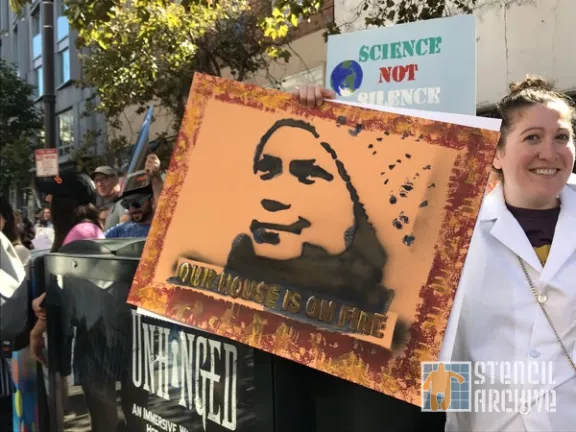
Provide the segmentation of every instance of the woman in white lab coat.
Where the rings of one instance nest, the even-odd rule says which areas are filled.
[[[573,123],[575,112],[570,100],[553,91],[552,87],[539,78],[529,77],[525,81],[511,86],[511,93],[501,101],[499,108],[503,120],[500,140],[494,165],[502,180],[483,202],[472,239],[446,332],[441,355],[442,360],[473,361],[473,396],[472,412],[448,412],[447,417],[447,431],[574,431],[576,426],[576,238],[576,191],[567,186],[574,165],[575,155]]]
[[[576,431],[576,270],[576,191],[567,186],[575,162],[574,130],[575,110],[568,98],[553,91],[551,86],[538,77],[528,77],[523,82],[511,85],[511,92],[499,105],[502,122],[501,136],[494,165],[500,176],[500,182],[486,197],[481,207],[446,332],[440,360],[472,361],[472,412],[447,412],[447,431]],[[304,87],[296,93],[302,103],[312,107],[335,95],[325,89]]]

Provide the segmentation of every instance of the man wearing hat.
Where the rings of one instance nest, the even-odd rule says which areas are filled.
[[[91,173],[91,177],[95,184],[98,195],[105,200],[110,207],[108,214],[105,221],[104,230],[108,230],[112,227],[121,223],[121,217],[127,213],[117,200],[120,196],[121,189],[118,174],[111,166],[100,166]]]
[[[104,234],[106,238],[126,238],[147,237],[150,228],[154,213],[154,209],[153,198],[154,194],[151,184],[142,188],[130,190],[123,193],[119,202],[122,207],[128,211],[131,220],[127,222],[117,225],[106,231]]]
[[[120,198],[122,188],[119,180],[119,176],[116,170],[109,166],[100,166],[93,171],[91,176],[95,184],[98,195],[106,201],[110,206],[108,214],[106,218],[104,229],[106,231],[125,221],[128,215],[128,210],[121,205]],[[145,164],[145,170],[151,178],[155,199],[158,193],[157,189],[161,190],[162,184],[161,180],[158,180],[160,169],[160,159],[154,154],[149,154],[146,159]]]

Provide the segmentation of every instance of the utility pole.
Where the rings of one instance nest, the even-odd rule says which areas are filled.
[[[54,33],[54,0],[42,0],[41,8],[42,18],[42,53],[43,83],[44,123],[45,135],[44,148],[56,148],[56,126],[55,105],[56,101],[55,88],[55,65],[54,58],[55,54]]]

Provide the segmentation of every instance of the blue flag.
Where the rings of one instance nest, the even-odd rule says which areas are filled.
[[[138,138],[127,170],[125,179],[123,183],[121,193],[143,188],[149,185],[150,180],[145,170],[145,163],[149,148],[149,134],[153,111],[153,107],[151,104],[148,109],[145,117],[139,132]]]

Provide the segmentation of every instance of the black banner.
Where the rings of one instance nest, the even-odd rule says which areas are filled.
[[[128,421],[131,431],[160,431],[171,432],[214,431],[251,431],[255,429],[254,390],[254,371],[253,350],[219,337],[139,315],[132,310],[132,353],[131,372],[124,396],[124,404],[129,405]]]
[[[47,260],[47,334],[50,432],[73,430],[77,432],[154,432],[189,432],[196,431],[213,432],[266,430],[257,415],[255,398],[257,389],[271,399],[271,375],[263,376],[256,385],[254,361],[255,351],[250,347],[204,332],[139,314],[125,302],[138,261],[138,254],[131,258],[111,256],[50,254]],[[115,245],[85,244],[84,249]]]

